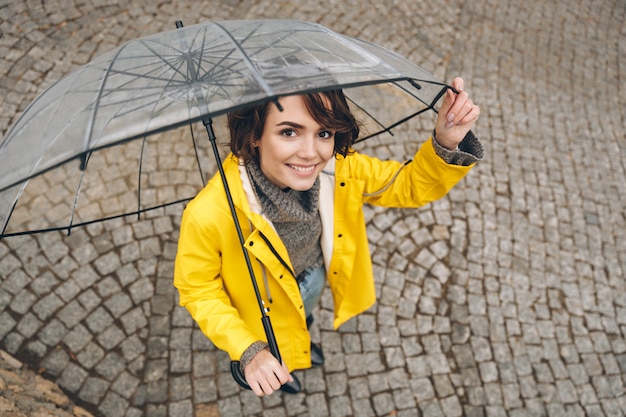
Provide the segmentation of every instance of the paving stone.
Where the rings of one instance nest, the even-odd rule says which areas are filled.
[[[59,349],[49,352],[48,354],[41,362],[41,364],[46,373],[55,377],[59,376],[70,362],[70,358],[68,354],[64,351]]]
[[[78,398],[86,402],[93,404],[98,404],[105,394],[108,388],[109,384],[105,380],[97,378],[87,377],[82,387],[78,393]]]
[[[80,304],[77,300],[72,300],[63,307],[56,316],[67,326],[70,328],[72,328],[79,324],[85,317],[85,310]]]
[[[108,392],[102,402],[98,408],[105,416],[110,417],[121,415],[121,413],[126,413],[129,407],[129,402],[117,394],[112,392]]]
[[[24,289],[17,294],[10,303],[7,303],[12,311],[19,314],[23,315],[27,313],[31,309],[33,304],[38,300],[37,296],[31,292],[27,289]],[[6,297],[10,299],[10,295]]]
[[[106,355],[105,351],[94,342],[89,342],[84,349],[79,352],[76,357],[79,363],[88,369],[92,368]]]
[[[111,385],[111,389],[121,396],[127,399],[127,400],[131,398],[134,392],[140,384],[141,380],[135,376],[131,374],[126,371],[122,371],[115,379]]]
[[[194,380],[193,389],[194,387],[193,397],[195,402],[200,404],[209,403],[213,402],[217,400],[218,396],[215,379],[211,376],[212,377],[197,378]]]
[[[59,320],[53,319],[48,322],[38,333],[39,340],[45,344],[50,347],[56,346],[63,338],[68,332],[68,330]]]
[[[60,378],[57,381],[60,387],[72,393],[77,393],[84,381],[88,376],[90,374],[81,367],[76,365],[77,364],[70,363],[63,371]]]
[[[110,352],[95,366],[95,370],[103,377],[110,381],[116,378],[126,367],[127,363],[120,355],[115,352]]]
[[[45,296],[33,305],[32,310],[41,320],[46,320],[50,318],[57,310],[63,306],[63,302],[55,293],[50,293]]]
[[[16,329],[25,337],[30,337],[34,335],[44,324],[32,314],[28,313],[23,316],[21,320],[17,324]]]

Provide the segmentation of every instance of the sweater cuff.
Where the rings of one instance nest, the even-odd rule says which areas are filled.
[[[245,366],[247,366],[254,356],[262,350],[267,348],[270,346],[265,342],[261,341],[257,341],[253,343],[245,350],[240,359],[240,368],[243,373]]]
[[[459,144],[455,150],[449,150],[438,143],[436,137],[436,132],[433,130],[433,144],[436,154],[449,164],[463,166],[468,166],[474,164],[483,159],[484,150],[482,145],[472,131],[469,131],[464,138]]]

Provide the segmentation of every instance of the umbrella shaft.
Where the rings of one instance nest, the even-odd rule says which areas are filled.
[[[225,174],[216,141],[211,119],[204,119],[203,123],[206,129],[215,156],[218,169],[222,180],[226,195],[237,233],[240,245],[242,249],[248,270],[253,286],[258,305],[262,315],[262,321],[269,347],[271,352],[276,359],[281,363],[281,357],[271,323],[269,316],[267,316],[252,266],[248,251],[245,246],[245,242],[241,228],[238,219],[230,190]]]
[[[211,119],[205,119],[203,123],[207,131],[216,160],[218,169],[220,174],[229,206],[238,237],[239,242],[243,252],[249,274],[251,278],[258,304],[262,313],[262,317],[266,316],[265,310],[258,286],[255,277],[248,251],[245,246],[245,242],[239,221],[236,212],[229,186],[223,168],[216,141]]]

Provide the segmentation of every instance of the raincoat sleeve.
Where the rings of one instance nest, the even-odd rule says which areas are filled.
[[[221,223],[219,211],[214,209],[209,213],[197,214],[211,208],[199,201],[197,205],[189,205],[182,216],[179,242],[175,265],[174,284],[180,294],[180,304],[186,308],[197,323],[202,331],[218,348],[227,352],[232,360],[239,360],[246,348],[259,339],[251,328],[241,319],[237,309],[233,305],[225,287],[222,275],[222,252],[225,238],[222,225],[232,223],[232,219],[226,218]]]
[[[471,164],[467,166],[448,164],[436,153],[433,144],[431,137],[419,149],[412,160],[403,164],[395,161],[382,161],[376,158],[358,154],[352,155],[347,158],[349,169],[344,175],[355,176],[363,182],[363,202],[388,207],[420,207],[443,197],[468,173],[475,164]]]

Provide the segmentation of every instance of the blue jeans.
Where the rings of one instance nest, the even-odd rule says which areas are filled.
[[[300,292],[304,303],[305,313],[307,318],[311,315],[314,308],[318,303],[325,285],[325,267],[323,266],[313,269],[309,269],[305,271],[306,275],[299,285]]]

